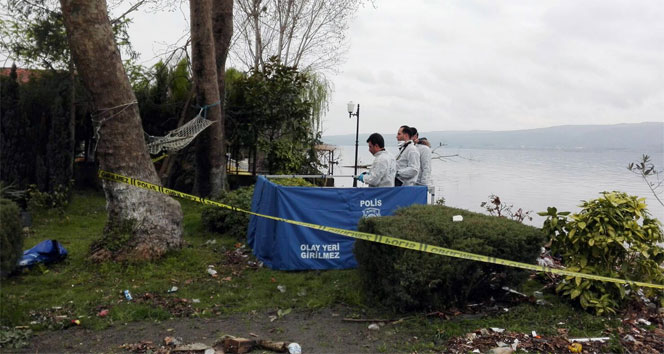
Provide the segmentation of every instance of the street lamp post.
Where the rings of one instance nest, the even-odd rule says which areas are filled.
[[[358,158],[358,146],[359,128],[359,124],[360,104],[358,103],[357,105],[351,101],[347,105],[347,109],[349,114],[349,118],[352,118],[354,115],[357,119],[356,130],[355,153],[354,176],[357,176]],[[353,187],[357,187],[357,179],[353,178]],[[355,111],[355,105],[357,107]]]

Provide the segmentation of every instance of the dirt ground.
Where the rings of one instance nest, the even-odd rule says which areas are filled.
[[[370,323],[346,322],[342,320],[348,314],[342,309],[317,311],[306,313],[291,313],[271,323],[268,313],[234,315],[229,317],[205,319],[187,318],[180,318],[157,323],[151,322],[142,322],[116,326],[99,331],[75,327],[59,331],[49,331],[36,334],[31,338],[31,346],[15,351],[21,353],[94,353],[125,352],[129,349],[140,352],[140,342],[147,349],[151,346],[156,349],[163,345],[165,337],[173,337],[185,344],[202,343],[212,346],[224,334],[252,339],[265,339],[277,341],[297,342],[302,348],[302,353],[366,353],[377,352],[386,340],[391,341],[396,339],[387,335],[384,330],[375,331],[367,329]],[[251,353],[261,353],[263,350],[255,350]],[[122,345],[133,344],[133,347]],[[147,340],[153,344],[145,344]]]
[[[418,341],[417,335],[397,323],[388,323],[376,330],[369,329],[370,322],[353,322],[343,320],[355,314],[348,308],[339,306],[332,309],[289,313],[274,320],[274,313],[251,313],[204,319],[186,317],[160,322],[140,322],[114,326],[104,330],[96,331],[74,326],[64,330],[39,332],[31,337],[29,346],[18,350],[1,349],[1,353],[169,353],[178,347],[174,345],[166,346],[165,339],[172,342],[174,338],[181,345],[200,343],[212,346],[224,335],[247,338],[299,343],[303,353],[387,353],[404,352],[402,348],[409,348]],[[498,331],[483,328],[459,337],[453,337],[437,345],[452,353],[468,353],[478,349],[482,354],[502,345],[507,347],[518,346],[519,350],[530,352],[542,352],[567,353],[572,352],[565,330],[558,330],[559,335],[551,337],[534,337],[529,334]],[[614,330],[625,353],[664,353],[664,316],[644,309],[634,309],[623,314],[622,327]],[[609,342],[583,342],[581,353],[602,353],[612,351]],[[274,353],[261,349],[255,349],[250,353]],[[648,321],[648,329],[643,327],[643,320]]]

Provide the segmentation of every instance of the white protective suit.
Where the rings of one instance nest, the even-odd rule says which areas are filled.
[[[399,153],[396,160],[397,169],[396,178],[400,180],[403,184],[403,186],[411,186],[416,184],[420,169],[420,155],[412,140],[400,144]]]
[[[371,187],[394,187],[396,171],[396,161],[393,155],[383,149],[374,155],[375,158],[370,169],[369,173],[364,176],[363,181]]]
[[[421,144],[417,144],[416,147],[420,155],[420,171],[417,182],[417,185],[423,185],[431,187],[432,186],[431,175],[431,164],[432,156],[431,149],[427,145]]]

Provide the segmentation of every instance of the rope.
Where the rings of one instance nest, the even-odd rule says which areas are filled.
[[[123,112],[129,107],[134,104],[138,103],[136,100],[131,102],[127,103],[108,108],[98,109],[98,113],[92,115],[92,121],[95,128],[94,138],[95,140],[95,145],[93,151],[96,154],[97,147],[101,137],[100,134],[100,130],[103,124],[107,121],[117,116]],[[94,118],[114,110],[119,108],[123,108],[115,113],[105,118],[99,119]]]

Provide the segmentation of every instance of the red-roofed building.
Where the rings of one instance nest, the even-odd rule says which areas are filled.
[[[30,81],[31,78],[39,75],[41,70],[37,70],[17,68],[16,70],[17,74],[17,80],[19,84],[24,84]],[[11,73],[11,68],[0,68],[0,75],[9,77]]]

